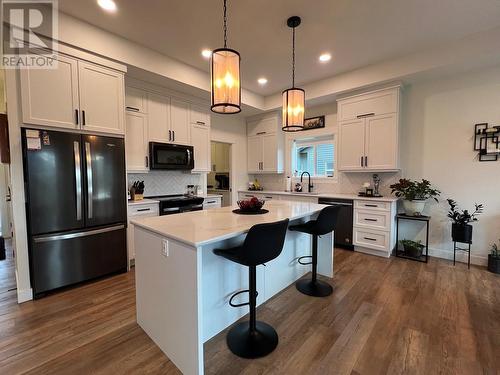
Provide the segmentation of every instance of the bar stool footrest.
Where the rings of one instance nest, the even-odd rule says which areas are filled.
[[[304,265],[310,265],[312,264],[312,260],[311,262],[302,262],[302,259],[309,258],[307,259],[312,259],[312,256],[303,256],[299,257],[297,261],[298,261],[299,264]]]
[[[243,290],[235,293],[230,297],[229,304],[232,307],[239,307],[246,306],[250,304],[249,302],[237,304],[235,304],[232,302],[234,298],[241,294],[246,293],[250,293],[250,290]],[[256,296],[255,294],[256,298],[258,296],[258,292],[256,290]]]

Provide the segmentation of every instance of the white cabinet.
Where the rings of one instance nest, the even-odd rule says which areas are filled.
[[[23,123],[32,124],[57,127],[71,129],[80,129],[79,114],[78,83],[78,64],[77,60],[60,54],[57,58],[58,62],[57,68],[53,69],[20,69]]]
[[[86,62],[79,62],[79,87],[80,107],[82,119],[82,129],[92,131],[119,134],[124,134],[124,78],[122,73],[106,68]]]
[[[148,171],[149,167],[148,154],[148,120],[146,114],[128,111],[126,113],[126,135],[125,140],[126,162],[126,167],[127,171],[132,171],[141,172]]]
[[[29,124],[115,134],[123,134],[125,126],[124,113],[124,76],[122,72],[66,56],[61,55],[57,58],[59,66],[55,69],[21,69],[21,86],[23,122]]]
[[[147,106],[147,91],[133,87],[127,86],[126,89],[126,93],[125,100],[126,110],[144,113],[148,113]]]
[[[218,197],[209,197],[205,198],[203,204],[203,208],[204,210],[209,209],[218,208],[222,207],[222,197],[220,196],[216,196]]]
[[[190,108],[190,120],[191,124],[203,125],[210,126],[210,114],[203,108],[195,105],[191,105]]]
[[[170,98],[165,96],[153,93],[147,93],[148,101],[148,115],[149,137],[149,141],[169,143],[171,141],[172,135],[170,127]]]
[[[284,168],[284,137],[280,127],[280,118],[278,113],[272,116],[247,122],[247,152],[248,172],[253,174],[272,173],[282,173]]]
[[[191,124],[191,144],[194,148],[194,167],[193,172],[209,172],[211,168],[211,160],[210,137],[210,129],[208,125]]]
[[[189,103],[179,100],[171,98],[171,110],[170,128],[172,132],[172,136],[171,141],[173,143],[187,145],[189,144],[189,129],[190,131],[189,123],[190,125],[189,117],[190,119]]]
[[[132,263],[132,259],[135,259],[134,234],[134,225],[130,223],[130,220],[140,217],[148,217],[159,216],[159,203],[146,200],[143,202],[139,202],[129,203],[128,210],[128,217],[127,240],[128,254],[129,262]]]
[[[400,91],[399,87],[395,87],[343,99],[338,101],[339,115],[339,152],[338,169],[342,171],[394,171],[399,169],[399,144],[398,139],[399,117],[399,103]]]

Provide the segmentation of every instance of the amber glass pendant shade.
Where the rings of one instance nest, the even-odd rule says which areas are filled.
[[[211,62],[211,110],[216,113],[226,114],[237,113],[241,111],[241,93],[240,70],[240,56],[238,52],[234,50],[226,48],[221,48],[212,51]]]
[[[284,90],[282,94],[283,101],[282,108],[282,130],[290,132],[303,130],[304,119],[305,99],[305,90],[298,88],[289,88],[291,89]]]

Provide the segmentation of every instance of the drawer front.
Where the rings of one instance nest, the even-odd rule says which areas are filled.
[[[206,198],[203,204],[203,209],[205,209],[220,208],[222,205],[222,199],[220,198]]]
[[[389,90],[370,94],[362,95],[348,99],[339,102],[340,121],[351,120],[353,119],[398,112],[399,103],[397,89],[391,89]]]
[[[390,211],[391,206],[391,202],[383,202],[371,200],[356,200],[355,203],[355,208],[360,209],[377,210],[381,210]]]
[[[358,228],[354,228],[353,238],[353,242],[355,246],[359,246],[377,250],[385,251],[389,251],[390,242],[389,239],[390,234],[391,233],[387,232],[368,230]]]
[[[384,211],[379,211],[363,209],[356,209],[354,213],[354,225],[357,226],[389,231],[391,227],[391,218],[390,212]]]
[[[129,207],[128,214],[129,217],[142,216],[158,216],[159,214],[159,205],[157,202],[156,204],[152,204],[136,205]]]
[[[262,199],[267,200],[279,200],[279,196],[267,194],[262,194]]]

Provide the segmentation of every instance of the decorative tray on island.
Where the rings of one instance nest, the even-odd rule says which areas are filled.
[[[233,213],[245,215],[255,215],[264,214],[270,212],[267,210],[262,208],[266,202],[264,200],[260,200],[255,197],[250,198],[252,199],[245,200],[241,200],[237,201],[239,208],[232,211]]]

